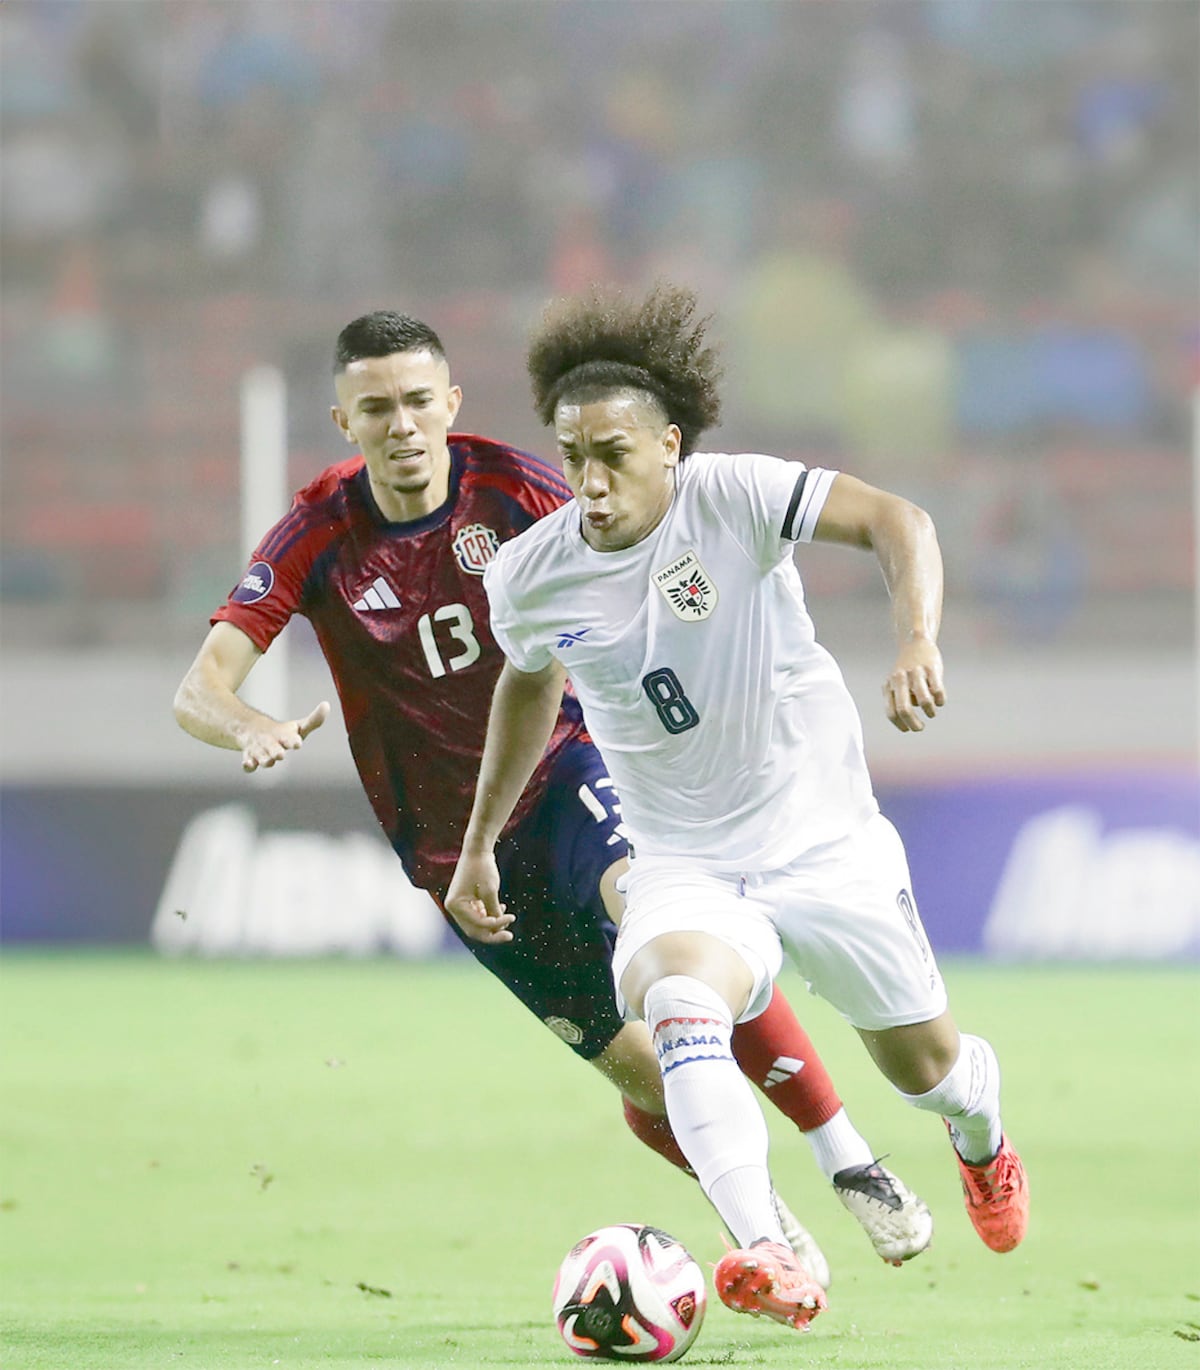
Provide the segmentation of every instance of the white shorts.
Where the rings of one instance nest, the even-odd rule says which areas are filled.
[[[633,859],[625,881],[627,903],[612,962],[618,1005],[623,1015],[629,1012],[618,986],[635,953],[656,937],[671,931],[701,931],[716,937],[740,953],[756,979],[750,1001],[740,1021],[755,1017],[767,1007],[785,949],[811,988],[856,1027],[875,1031],[926,1021],[941,1015],[948,1005],[945,987],[916,909],[904,848],[893,825],[878,813],[852,835],[807,853],[779,870],[744,874],[717,873],[675,858],[650,857]]]

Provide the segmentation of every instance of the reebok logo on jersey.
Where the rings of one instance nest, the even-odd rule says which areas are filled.
[[[803,1060],[786,1056],[781,1056],[776,1058],[767,1074],[763,1084],[764,1090],[783,1083],[792,1078],[802,1070],[805,1064]]]
[[[592,629],[585,627],[573,632],[565,630],[560,631],[556,644],[556,649],[563,650],[574,644],[581,642]]]
[[[461,568],[470,574],[481,576],[499,548],[499,538],[493,529],[480,523],[474,523],[459,530],[454,539],[452,546],[457,561]]]
[[[272,567],[266,561],[255,561],[248,569],[242,580],[231,596],[232,602],[240,604],[253,604],[265,598],[273,588],[274,574]]]
[[[401,608],[401,602],[383,577],[378,577],[359,599],[353,603],[352,608],[357,611],[362,612],[397,609]]]
[[[653,573],[652,579],[678,618],[684,621],[700,621],[710,616],[719,600],[717,588],[699,561],[694,551],[690,550],[681,557],[667,566]]]

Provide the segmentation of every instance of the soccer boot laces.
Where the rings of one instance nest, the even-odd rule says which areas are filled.
[[[974,1165],[963,1160],[955,1146],[954,1153],[958,1164],[965,1206],[973,1226],[983,1242],[993,1251],[1003,1253],[1013,1250],[1024,1238],[1028,1226],[1029,1204],[1028,1179],[1021,1159],[1006,1137],[1002,1136],[1000,1149],[992,1160]],[[953,1143],[954,1130],[947,1121]]]
[[[897,1267],[929,1247],[933,1232],[933,1218],[928,1206],[893,1173],[875,1161],[870,1164],[846,1168],[834,1174],[832,1183],[838,1198],[863,1227],[878,1256]]]

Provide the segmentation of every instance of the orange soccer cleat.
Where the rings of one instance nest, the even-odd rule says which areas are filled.
[[[760,1238],[748,1248],[728,1250],[714,1270],[714,1283],[721,1301],[732,1310],[758,1316],[763,1315],[804,1332],[814,1317],[827,1307],[825,1292],[803,1267],[786,1245]]]
[[[1019,1156],[1006,1137],[1002,1136],[1000,1149],[992,1160],[979,1164],[966,1163],[955,1149],[967,1212],[978,1235],[991,1250],[1001,1253],[1013,1250],[1023,1239],[1027,1230],[1029,1210],[1029,1188],[1026,1174]]]

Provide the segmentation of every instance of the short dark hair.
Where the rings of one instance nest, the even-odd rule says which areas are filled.
[[[584,402],[625,389],[647,395],[681,433],[681,457],[690,454],[701,434],[720,420],[719,383],[722,372],[717,349],[705,342],[711,315],[697,316],[697,296],[691,290],[659,281],[643,300],[630,300],[621,290],[595,286],[585,295],[552,301],[531,338],[527,358],[536,412],[545,424],[553,423],[556,407],[563,399]]]
[[[441,340],[432,327],[417,318],[390,310],[377,310],[359,317],[346,325],[338,336],[334,357],[334,373],[339,373],[351,363],[361,359],[387,356],[400,352],[427,350],[444,361],[446,356]]]

